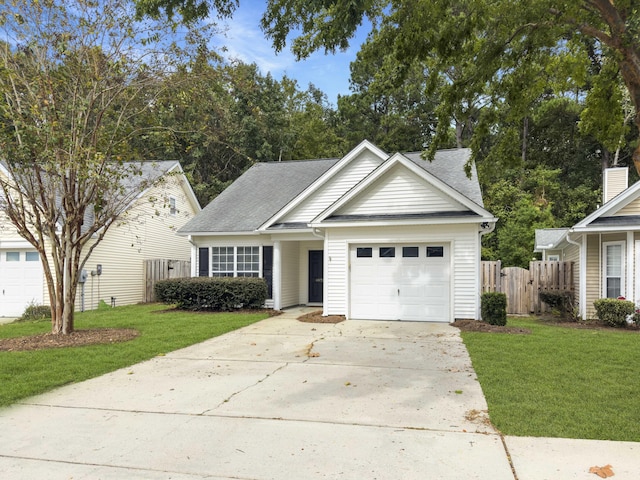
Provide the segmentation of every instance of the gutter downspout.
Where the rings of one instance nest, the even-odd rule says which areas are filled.
[[[193,235],[188,235],[187,238],[189,242],[192,245],[191,250],[191,264],[190,268],[191,272],[191,277],[196,277],[196,264],[198,256],[198,249],[197,244],[193,241],[192,236]]]
[[[579,315],[582,320],[586,320],[586,273],[587,267],[586,260],[586,248],[582,248],[582,244],[570,238],[571,233],[575,233],[571,227],[565,236],[568,243],[577,246],[578,248],[580,264],[579,281],[578,283],[579,287],[578,297],[579,309]],[[583,236],[583,242],[586,241],[586,236]]]

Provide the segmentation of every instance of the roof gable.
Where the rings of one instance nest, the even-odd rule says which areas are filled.
[[[314,219],[312,223],[320,223],[332,217],[377,216],[404,215],[402,216],[429,215],[436,214],[441,217],[448,213],[455,215],[461,213],[478,215],[484,218],[493,218],[491,214],[479,205],[430,173],[415,162],[404,155],[397,153],[341,198]]]
[[[628,220],[631,216],[640,214],[640,182],[636,183],[619,194],[579,222],[572,227],[572,229],[584,229],[588,228],[593,224],[601,224],[612,223],[608,220],[604,220],[613,217],[627,217]],[[625,222],[625,218],[618,218],[612,222],[622,227]]]
[[[337,162],[313,183],[306,188],[294,199],[261,226],[262,231],[276,224],[284,224],[307,223],[329,206],[381,164],[388,158],[387,154],[369,142],[365,140]]]

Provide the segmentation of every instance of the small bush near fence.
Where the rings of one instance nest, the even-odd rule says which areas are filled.
[[[49,306],[43,305],[39,305],[31,301],[28,305],[22,315],[19,319],[19,321],[37,321],[51,318],[51,310]]]
[[[169,279],[158,281],[155,286],[155,294],[157,299],[163,303],[176,304],[179,309],[199,311],[197,310],[230,311],[242,308],[260,308],[264,306],[268,292],[265,280],[260,278],[240,277],[235,278],[227,277],[195,277],[193,278]]]
[[[573,292],[569,291],[559,291],[557,292],[540,292],[539,297],[540,301],[546,304],[556,313],[566,320],[576,320],[576,316],[574,313],[574,301]]]
[[[627,325],[627,317],[635,313],[635,304],[631,301],[608,298],[603,298],[595,301],[594,304],[598,319],[604,324],[615,327],[622,327]]]
[[[507,322],[507,299],[506,294],[499,292],[487,292],[482,294],[481,301],[481,312],[482,320],[492,325],[497,325],[504,326]]]

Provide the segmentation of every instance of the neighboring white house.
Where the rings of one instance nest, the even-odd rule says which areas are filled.
[[[116,305],[137,303],[143,301],[145,289],[144,278],[144,260],[152,259],[190,260],[191,246],[186,238],[176,236],[176,231],[201,210],[193,191],[178,162],[174,161],[142,162],[142,178],[164,178],[161,182],[141,192],[121,215],[120,220],[113,225],[93,252],[85,268],[87,275],[85,284],[79,286],[76,306],[78,310],[96,308],[101,299],[110,305],[112,296]],[[28,304],[48,305],[48,292],[38,252],[20,235],[0,210],[0,317],[15,317],[21,315]]]
[[[574,261],[574,290],[576,294],[581,318],[586,319],[595,317],[594,301],[600,298],[615,298],[622,297],[640,304],[640,181],[628,188],[628,168],[609,168],[604,171],[603,192],[603,205],[579,222],[570,228],[537,230],[535,251],[543,254],[545,260]]]
[[[470,157],[468,148],[438,151],[433,162],[422,159],[420,153],[388,154],[365,140],[343,158],[256,164],[178,231],[192,242],[192,276],[244,276],[265,277],[269,287],[271,306],[276,309],[297,305],[323,305],[323,315],[344,315],[352,319],[373,319],[451,322],[457,318],[480,318],[480,280],[481,236],[494,228],[496,218],[484,209],[475,169],[468,178],[463,169]]]

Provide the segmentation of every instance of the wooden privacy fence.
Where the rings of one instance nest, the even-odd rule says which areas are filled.
[[[539,300],[539,292],[551,292],[574,291],[573,272],[573,262],[539,261],[531,261],[528,270],[520,267],[509,267],[501,268],[501,261],[483,261],[481,274],[482,293],[496,291],[505,293],[507,297],[507,314],[526,314],[533,313],[538,314],[548,311],[549,307]]]
[[[174,278],[191,277],[191,262],[182,260],[158,259],[145,260],[144,264],[145,278],[145,293],[144,302],[151,302],[155,301],[154,286],[160,280]]]

